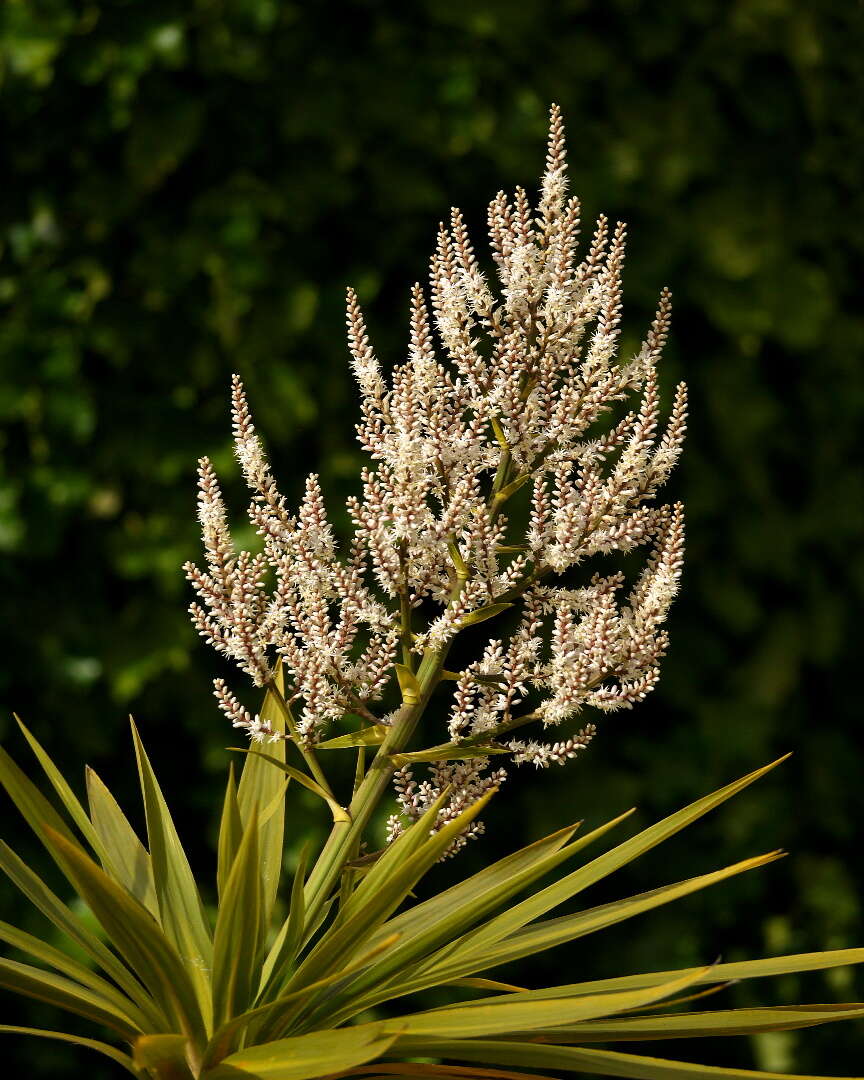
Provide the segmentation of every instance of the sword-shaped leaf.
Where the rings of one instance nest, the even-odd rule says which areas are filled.
[[[392,979],[401,971],[411,970],[421,958],[457,939],[461,932],[507,902],[510,898],[603,835],[624,818],[618,818],[570,844],[565,844],[578,826],[570,827],[520,851],[433,898],[388,921],[378,934],[398,932],[403,936],[400,945],[355,980],[338,999],[342,1006],[351,1001],[359,1011],[369,1004],[363,994],[391,979],[388,996],[392,996],[395,988]],[[342,1019],[346,1014],[340,1009],[337,1015]]]
[[[202,901],[166,802],[133,721],[132,729],[145,812],[156,895],[158,901],[161,925],[167,938],[175,947],[194,986],[200,1010],[205,1019],[209,1019],[210,1001],[209,973],[212,965],[212,942]]]
[[[239,808],[233,763],[229,767],[229,773],[223,805],[217,848],[217,886],[220,901],[223,896],[232,867],[243,836],[243,826]]]
[[[213,1020],[215,1027],[225,1023],[233,1016],[249,1008],[256,988],[257,960],[261,943],[262,888],[259,852],[259,830],[257,809],[253,809],[221,897],[214,937],[213,972]]]
[[[68,783],[42,746],[16,714],[15,718],[20,729],[50,782],[63,803],[70,816],[93,849],[101,859],[103,854],[101,840],[89,817]]]
[[[166,1020],[141,984],[128,969],[81,921],[5,843],[0,840],[0,868],[37,909],[57,928],[94,960],[123,990],[157,1026]]]
[[[362,728],[357,731],[333,738],[316,744],[316,750],[325,750],[367,746],[376,746],[381,744],[386,736],[388,728],[380,723]]]
[[[253,755],[247,755],[237,791],[237,801],[242,823],[246,826],[254,808],[258,808],[260,835],[259,840],[263,888],[262,897],[263,922],[268,925],[279,885],[285,842],[285,813],[284,802],[280,802],[275,813],[265,823],[265,810],[284,789],[285,782],[282,776],[266,762]],[[262,720],[276,732],[285,733],[285,718],[277,693],[284,696],[284,679],[281,662],[277,664],[274,678],[275,688],[268,688],[260,713]],[[270,756],[285,764],[287,741],[281,740],[269,745]]]
[[[513,1000],[509,995],[490,1003],[461,1005],[401,1016],[385,1022],[387,1029],[397,1033],[401,1031],[407,1039],[425,1036],[444,1039],[520,1034],[556,1024],[574,1023],[649,1005],[687,989],[697,978],[694,974],[654,987],[612,994],[602,994],[576,998],[537,1001]]]
[[[295,961],[301,946],[305,924],[305,902],[304,889],[309,850],[308,843],[301,851],[293,880],[288,914],[268,953],[262,967],[259,1000],[267,1000],[273,990],[284,983],[291,966]]]
[[[39,1000],[108,1027],[121,1037],[127,1039],[134,1038],[139,1032],[135,1020],[110,999],[95,991],[61,975],[8,959],[0,959],[0,986],[21,995]]]
[[[110,791],[95,772],[89,766],[86,771],[86,778],[91,819],[94,827],[100,839],[103,853],[100,857],[104,868],[117,880],[158,919],[159,911],[150,856]]]
[[[161,928],[146,910],[82,851],[57,834],[47,831],[47,839],[59,850],[70,866],[70,875],[77,890],[93,912],[112,942],[151,993],[160,1007],[189,1039],[203,1042],[205,1025],[191,973]]]
[[[400,1053],[412,1056],[426,1055],[462,1061],[473,1061],[487,1065],[501,1065],[534,1070],[543,1069],[555,1072],[572,1072],[641,1080],[861,1080],[860,1077],[834,1077],[770,1072],[702,1065],[605,1050],[545,1045],[526,1041],[466,1039],[462,1040],[400,1039],[398,1045]]]
[[[0,921],[0,940],[25,953],[76,983],[89,989],[113,1006],[118,1012],[128,1016],[138,1027],[145,1028],[148,1024],[148,1020],[135,1003],[126,996],[114,985],[66,953],[30,934]]]
[[[404,992],[409,992],[444,981],[449,981],[548,949],[622,921],[710,886],[728,878],[775,861],[782,853],[774,852],[746,860],[716,871],[608,904],[527,927],[507,939],[476,949],[467,934],[468,946],[458,944],[446,951],[445,956],[420,969],[413,979],[408,980]]]
[[[763,776],[786,758],[784,757],[698,800],[643,831],[514,906],[476,930],[462,944],[459,948],[480,952],[499,941],[509,938],[526,925],[667,839]]]
[[[263,1080],[305,1080],[343,1071],[373,1060],[384,1054],[393,1043],[395,1036],[384,1032],[380,1023],[358,1027],[317,1032],[279,1040],[232,1054],[219,1065],[203,1074],[202,1080],[243,1080],[248,1077]]]
[[[0,1025],[0,1034],[19,1034],[64,1042],[94,1050],[112,1059],[136,1077],[140,1078],[140,1072],[136,1069],[132,1060],[129,1056],[104,1042],[66,1033],[34,1028],[11,1025]]]
[[[864,947],[840,950],[787,955],[760,959],[717,964],[713,969],[711,981],[736,981],[746,979],[827,970],[839,967],[864,963]],[[530,992],[536,996],[547,995],[556,996],[611,991],[655,984],[686,973],[685,968],[678,971],[650,972],[600,980],[596,980]]]
[[[343,910],[344,917],[323,937],[301,965],[286,987],[291,992],[318,980],[332,972],[335,965],[343,964],[365,946],[371,933],[395,910],[426,871],[439,860],[452,842],[481,811],[494,793],[493,788],[437,832],[428,835],[428,822],[424,829],[426,840],[391,875],[360,899],[360,895],[378,865],[369,874]],[[312,1000],[303,1004],[306,1012],[315,1006],[314,995]],[[267,1030],[268,1037],[274,1037],[274,1033]]]
[[[799,1029],[839,1020],[860,1019],[864,1014],[864,1005],[837,1003],[723,1010],[616,1018],[574,1024],[566,1028],[562,1025],[535,1033],[534,1037],[545,1043],[569,1043],[602,1042],[744,1035]]]

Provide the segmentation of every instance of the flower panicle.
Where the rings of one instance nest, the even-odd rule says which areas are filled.
[[[375,352],[357,295],[347,290],[347,339],[362,408],[357,438],[371,460],[346,508],[354,530],[345,552],[339,550],[316,475],[310,476],[295,516],[279,492],[237,375],[231,385],[235,453],[252,496],[248,514],[264,545],[260,554],[235,551],[213,465],[203,458],[199,470],[199,511],[206,566],[185,568],[198,598],[190,610],[198,632],[260,685],[270,685],[276,660],[282,663],[300,738],[309,746],[346,713],[376,722],[373,706],[395,685],[395,663],[415,666],[424,653],[445,657],[454,638],[486,612],[516,606],[512,633],[488,640],[457,676],[447,728],[449,739],[467,750],[460,762],[434,762],[422,783],[403,771],[396,778],[401,814],[390,824],[393,835],[450,787],[449,808],[468,805],[505,776],[470,746],[492,745],[516,764],[558,765],[581,754],[596,733],[592,723],[550,741],[514,738],[508,733],[530,722],[560,729],[587,708],[607,712],[634,707],[655,686],[668,641],[664,626],[682,572],[684,529],[682,505],[658,505],[657,496],[681,455],[687,420],[686,386],[679,384],[664,424],[657,367],[669,334],[672,296],[664,289],[642,346],[629,358],[620,355],[626,226],[600,217],[584,252],[580,255],[580,204],[568,191],[565,132],[561,111],[552,106],[544,174],[536,208],[524,189],[493,197],[487,214],[492,273],[487,272],[457,208],[438,229],[427,292],[417,283],[409,295],[407,356],[387,374]],[[579,589],[569,579],[591,558],[647,549],[643,568],[630,586],[622,573],[595,574]],[[223,685],[216,693],[224,714],[258,738],[260,731]],[[528,513],[509,514],[511,502],[525,501]]]

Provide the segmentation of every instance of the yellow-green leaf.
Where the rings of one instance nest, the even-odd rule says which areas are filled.
[[[322,1031],[279,1040],[232,1054],[214,1069],[207,1071],[201,1080],[240,1080],[244,1077],[254,1077],[263,1080],[305,1080],[343,1071],[369,1062],[383,1055],[393,1043],[394,1035],[384,1033],[381,1025],[365,1025],[360,1027]]]
[[[301,945],[306,920],[304,886],[309,853],[308,842],[301,851],[292,884],[289,911],[281,929],[274,942],[262,967],[260,999],[268,997],[272,988],[280,985],[284,982],[286,973],[294,962]]]
[[[253,810],[246,827],[222,896],[214,935],[213,976],[213,1022],[218,1028],[234,1015],[248,1009],[252,1002],[261,936],[262,887],[259,854],[259,831],[257,810]]]
[[[237,797],[237,789],[234,777],[233,762],[229,766],[229,773],[223,805],[217,848],[217,885],[219,897],[223,896],[232,867],[243,836],[243,827]]]
[[[557,1043],[611,1042],[622,1041],[748,1035],[757,1033],[793,1030],[841,1020],[860,1019],[864,1014],[864,1005],[835,1003],[758,1008],[748,1008],[607,1019],[574,1024],[565,1029],[562,1025],[542,1032],[542,1041]]]
[[[839,967],[864,963],[864,948],[850,949],[787,955],[753,960],[717,964],[713,969],[711,981],[735,981],[745,979],[825,970]],[[548,993],[552,995],[594,993],[652,985],[686,973],[681,970],[644,973],[614,978],[578,983],[546,990],[532,991],[537,996]]]
[[[42,746],[16,714],[15,719],[42,768],[64,805],[67,811],[87,841],[101,858],[102,850],[100,838],[83,807],[73,792],[70,786]]]
[[[512,907],[473,933],[470,940],[463,944],[474,952],[484,951],[488,945],[510,938],[521,928],[659,844],[763,776],[782,761],[784,757],[697,801],[653,825]]]
[[[285,841],[285,809],[282,801],[272,817],[265,821],[265,810],[284,788],[284,779],[264,761],[250,754],[245,759],[237,796],[241,820],[245,828],[253,810],[257,805],[261,832],[259,839],[263,888],[262,897],[262,915],[264,922],[268,925],[276,897],[281,876]],[[285,733],[285,718],[280,699],[284,699],[284,678],[281,661],[277,665],[274,677],[275,687],[268,689],[260,712],[261,718],[276,732]],[[286,761],[286,742],[282,740],[270,745],[270,757],[282,763]]]
[[[0,868],[36,908],[59,930],[67,936],[98,964],[156,1025],[164,1023],[164,1017],[138,981],[127,968],[81,921],[5,843],[0,840]],[[74,877],[68,879],[74,884]]]
[[[19,1034],[64,1042],[94,1050],[108,1057],[137,1077],[141,1077],[131,1058],[126,1054],[104,1042],[62,1032],[11,1025],[0,1025],[0,1033],[7,1034]]]
[[[399,1041],[399,1051],[412,1056],[426,1055],[462,1061],[473,1061],[485,1065],[499,1065],[551,1070],[555,1072],[573,1072],[641,1080],[862,1080],[854,1077],[831,1077],[797,1074],[793,1077],[787,1074],[703,1065],[597,1049],[542,1045],[536,1043],[499,1040],[411,1040]]]
[[[292,992],[327,975],[338,965],[342,965],[367,944],[370,935],[401,903],[416,883],[444,853],[453,841],[478,815],[494,793],[492,789],[438,831],[428,835],[428,823],[425,830],[428,836],[418,849],[374,888],[366,887],[384,860],[384,856],[364,880],[340,915],[340,919],[322,938],[301,965],[287,986]],[[314,998],[306,1004],[307,1011],[315,1005]]]
[[[139,1037],[133,1045],[133,1060],[136,1067],[141,1070],[152,1070],[162,1080],[189,1080],[190,1073],[187,1055],[190,1048],[186,1036],[179,1034],[153,1034]]]
[[[316,745],[316,750],[327,750],[366,746],[376,746],[381,744],[386,736],[388,728],[380,723],[368,726],[357,731],[324,741]]]
[[[512,607],[513,603],[497,603],[482,607],[466,614],[458,620],[458,628],[463,629],[481,623],[494,617],[504,611]]]
[[[203,1015],[188,967],[178,954],[150,913],[83,852],[59,835],[46,830],[47,841],[56,846],[68,864],[71,880],[102,926],[112,943],[150,991],[163,1012],[172,1018],[181,1031],[194,1041],[203,1042],[205,1027]]]
[[[111,793],[94,771],[88,767],[86,771],[86,778],[91,819],[101,841],[103,854],[99,856],[104,868],[158,919],[158,906],[150,856]]]
[[[629,816],[629,811],[563,847],[575,829],[571,827],[535,843],[498,862],[425,902],[409,909],[384,924],[375,937],[396,931],[402,935],[403,943],[384,964],[373,967],[348,986],[339,999],[342,1007],[336,1016],[343,1020],[401,991],[402,986],[439,984],[434,972],[426,979],[426,970],[450,955],[450,946],[458,932],[483,918],[488,912],[505,904],[511,897],[558,864],[599,839]],[[382,979],[398,958],[400,963],[381,988]],[[424,952],[429,956],[428,963],[420,960]],[[440,946],[441,954],[434,953],[435,946]]]
[[[138,1007],[114,985],[72,957],[37,937],[0,921],[0,940],[25,953],[44,964],[49,966],[70,980],[92,991],[117,1011],[125,1015],[135,1024],[142,1027],[147,1026],[148,1020]]]
[[[101,994],[55,973],[7,959],[0,959],[0,986],[21,995],[45,1002],[110,1028],[123,1038],[133,1038],[138,1032],[137,1025],[131,1016]]]
[[[323,787],[310,777],[272,755],[264,752],[249,748],[236,748],[230,748],[235,752],[245,754],[249,757],[256,757],[275,766],[279,770],[327,803],[332,815],[334,822],[348,822],[350,819],[345,809],[336,802]]]
[[[403,701],[407,705],[417,704],[420,700],[422,691],[419,683],[415,675],[407,666],[398,663],[393,665],[397,676]]]
[[[153,874],[162,928],[176,949],[194,986],[202,1016],[209,1022],[210,999],[209,972],[212,965],[212,942],[203,905],[190,867],[163,795],[133,721],[132,730],[144,803]]]
[[[505,486],[496,494],[495,499],[498,503],[502,503],[506,501],[522,488],[532,477],[532,473],[528,472],[519,476]]]
[[[401,1016],[385,1022],[386,1028],[397,1034],[401,1031],[407,1039],[424,1036],[444,1039],[457,1038],[470,1038],[528,1032],[554,1025],[574,1024],[579,1021],[608,1016],[627,1010],[646,1006],[686,989],[696,980],[697,976],[687,976],[659,986],[639,990],[572,998],[549,999],[540,1001],[525,1000],[524,995],[509,995],[479,1004],[474,1003]]]
[[[720,870],[571,915],[545,921],[492,941],[469,934],[439,962],[433,960],[428,967],[419,971],[406,989],[416,989],[421,985],[431,985],[431,979],[447,981],[542,951],[597,931],[720,882],[728,878],[775,861],[783,853],[773,852],[734,864]]]

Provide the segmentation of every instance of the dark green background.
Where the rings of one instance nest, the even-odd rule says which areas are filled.
[[[154,0],[146,3],[7,0],[2,10],[0,345],[3,466],[0,478],[0,619],[3,628],[0,733],[22,758],[9,714],[16,709],[74,776],[86,759],[131,799],[133,772],[125,715],[134,710],[203,874],[210,865],[213,820],[232,736],[210,700],[209,679],[221,668],[187,625],[181,562],[197,555],[193,465],[205,451],[226,471],[238,511],[243,505],[228,441],[227,384],[240,371],[286,492],[295,498],[308,468],[320,468],[333,506],[352,489],[360,460],[353,438],[356,404],[343,345],[343,287],[358,286],[381,355],[393,361],[404,355],[408,288],[424,271],[438,219],[460,204],[481,242],[486,202],[500,186],[534,185],[542,164],[546,106],[558,100],[568,121],[572,179],[589,219],[601,211],[631,224],[626,326],[631,342],[644,329],[661,285],[673,287],[676,310],[663,387],[685,376],[692,391],[692,436],[671,492],[688,504],[690,540],[684,591],[671,620],[672,646],[660,688],[641,709],[606,719],[591,751],[566,770],[518,775],[489,814],[490,835],[444,875],[582,815],[592,824],[638,801],[643,823],[792,748],[796,757],[757,788],[617,878],[614,892],[637,891],[783,845],[792,858],[568,949],[520,974],[532,983],[763,954],[864,944],[860,903],[864,797],[860,711],[860,611],[864,593],[864,488],[859,451],[864,398],[864,319],[861,314],[864,50],[860,3],[777,0],[606,0],[428,0],[419,3],[280,3],[275,0]],[[841,1073],[861,1070],[864,1029],[852,1025],[748,1042],[680,1045],[690,1060]],[[108,1078],[112,1068],[63,1047],[10,1039],[2,1045],[15,1075]],[[846,972],[733,988],[730,1002],[861,999],[864,981]],[[3,997],[3,1020],[53,1026],[56,1015]],[[38,927],[3,883],[2,917]],[[289,821],[296,838],[318,814],[302,801]],[[4,809],[3,835],[23,836],[14,811]]]

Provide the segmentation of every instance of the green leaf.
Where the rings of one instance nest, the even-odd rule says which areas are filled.
[[[135,1076],[140,1078],[140,1073],[135,1067],[131,1058],[126,1054],[104,1042],[66,1033],[34,1028],[10,1025],[0,1025],[0,1033],[7,1034],[19,1034],[60,1041],[94,1050],[110,1058]]]
[[[0,868],[39,911],[48,918],[51,923],[90,956],[125,992],[157,1026],[165,1022],[165,1018],[138,981],[120,960],[92,933],[84,926],[80,920],[4,842],[0,841]]]
[[[49,831],[46,838],[59,849],[68,862],[73,883],[104,929],[109,938],[149,990],[162,1009],[191,1040],[203,1042],[205,1026],[200,1004],[186,963],[182,960],[150,913],[92,861],[86,854],[62,837]]]
[[[499,503],[505,502],[517,492],[531,479],[533,474],[529,472],[519,476],[502,488],[495,496],[495,500]]]
[[[182,1034],[155,1034],[138,1037],[133,1046],[133,1060],[136,1067],[141,1070],[151,1070],[162,1080],[189,1080],[192,1075],[188,1064],[187,1053],[190,1049],[188,1041]]]
[[[75,982],[93,991],[112,1005],[118,1012],[126,1014],[139,1027],[146,1027],[148,1022],[146,1017],[131,1000],[120,992],[116,986],[109,982],[75,959],[38,938],[4,922],[0,922],[0,940],[27,954]]]
[[[42,768],[64,805],[70,816],[93,849],[101,859],[103,850],[100,838],[83,807],[73,792],[70,786],[44,749],[17,715],[15,719]]]
[[[232,866],[220,904],[214,937],[213,974],[213,1022],[217,1027],[225,1023],[233,1016],[249,1008],[256,988],[255,977],[261,942],[262,886],[259,853],[259,828],[257,811],[253,809]]]
[[[457,934],[509,900],[515,894],[531,885],[535,880],[601,837],[628,817],[631,810],[564,847],[577,826],[562,830],[505,858],[436,896],[398,915],[383,925],[373,940],[386,933],[400,932],[403,943],[384,963],[371,968],[346,990],[340,1000],[345,1008],[335,1015],[341,1020],[379,1002],[399,995],[405,979],[400,977],[399,971],[414,972],[420,957],[431,952],[436,946],[450,944]],[[375,990],[392,966],[394,970],[382,990]],[[398,972],[395,966],[398,957]]]
[[[234,777],[233,762],[229,766],[229,773],[223,805],[217,848],[217,882],[218,894],[221,901],[243,834],[243,826],[240,814],[237,796],[237,789]]]
[[[453,982],[445,985],[473,989],[488,990],[511,994],[511,993],[526,992],[527,988],[521,987],[491,979],[481,978],[465,978],[453,980]]]
[[[471,916],[478,915],[470,921],[479,921],[485,911],[507,901],[520,889],[529,885],[549,869],[549,859],[555,860],[581,823],[577,823],[529,845],[481,870],[465,880],[396,916],[385,924],[380,933],[400,932],[405,940],[438,924],[441,919],[461,911]],[[567,858],[600,838],[627,818],[633,811],[629,811],[580,838],[567,848]]]
[[[173,823],[169,810],[133,721],[132,731],[144,804],[152,866],[161,924],[169,941],[174,945],[193,984],[202,1016],[209,1025],[211,1001],[208,975],[212,965],[212,943],[204,909],[192,872]]]
[[[55,973],[7,959],[0,959],[0,986],[13,991],[18,994],[37,999],[108,1027],[124,1039],[134,1038],[138,1033],[139,1029],[134,1019],[112,1001],[91,989]]]
[[[386,736],[388,729],[385,725],[378,724],[368,726],[357,731],[327,740],[316,745],[316,750],[340,749],[363,746],[376,746],[381,744]]]
[[[46,825],[62,835],[71,843],[78,843],[67,825],[54,808],[9,756],[4,749],[0,746],[0,781],[28,824],[40,840],[44,843],[42,826]],[[56,853],[50,851],[52,857],[56,858]]]
[[[308,842],[301,851],[292,884],[289,912],[278,935],[275,940],[262,967],[260,998],[267,998],[271,993],[273,988],[283,983],[288,970],[295,960],[301,946],[306,919],[304,886],[310,848]]]
[[[835,1003],[761,1008],[749,1008],[608,1019],[574,1024],[566,1029],[561,1025],[543,1031],[541,1037],[544,1042],[560,1043],[611,1042],[626,1040],[641,1040],[748,1035],[763,1032],[783,1031],[815,1026],[834,1021],[861,1018],[864,1014],[864,1005]]]
[[[396,672],[404,704],[409,705],[417,704],[420,700],[422,695],[422,691],[419,683],[413,672],[405,665],[396,663],[393,666]]]
[[[482,810],[494,793],[492,789],[438,831],[429,835],[426,815],[413,828],[423,823],[426,837],[421,846],[402,862],[390,875],[373,879],[389,852],[374,866],[340,914],[340,919],[323,937],[301,965],[287,986],[293,991],[320,979],[334,969],[334,965],[341,966],[368,942],[370,934],[395,910],[422,876],[440,859],[451,843]],[[312,999],[304,1004],[307,1011],[314,1007],[315,999],[310,995]],[[438,813],[434,805],[427,813]],[[272,1038],[277,1032],[268,1032]]]
[[[784,757],[701,799],[655,824],[514,906],[476,931],[457,948],[460,952],[466,949],[479,953],[502,939],[509,938],[528,923],[549,911],[659,844],[763,776],[786,758]]]
[[[472,759],[487,756],[502,755],[510,753],[509,748],[491,745],[474,744],[467,746],[461,746],[457,744],[447,744],[439,747],[433,747],[428,750],[396,754],[390,756],[390,760],[394,766],[401,768],[407,765],[440,761]]]
[[[88,767],[86,771],[86,778],[91,819],[101,841],[102,851],[100,858],[105,869],[158,919],[158,906],[150,856],[111,793],[94,771]]]
[[[783,853],[774,852],[737,863],[723,869],[611,903],[530,926],[491,942],[471,933],[452,947],[443,958],[420,970],[410,984],[410,990],[433,984],[430,980],[447,981],[545,950],[607,927],[720,882],[730,877],[765,865],[781,857]]]
[[[388,948],[398,939],[398,935],[393,935],[368,952],[321,980],[289,994],[284,994],[271,1001],[233,1018],[214,1033],[205,1051],[203,1063],[206,1068],[215,1065],[230,1053],[240,1034],[249,1029],[245,1042],[255,1045],[263,1041],[256,1036],[262,1025],[271,1017],[285,1011],[292,1003],[314,991],[326,988],[364,966],[372,958]]]
[[[825,970],[843,966],[864,963],[864,948],[851,949],[790,955],[738,962],[717,964],[712,970],[711,978],[702,981],[736,981],[745,979]],[[551,996],[564,996],[624,989],[653,985],[696,970],[692,968],[678,971],[653,972],[573,984],[530,992],[537,998],[547,994]]]
[[[548,999],[538,1001],[526,1000],[522,994],[515,1001],[513,995],[500,997],[490,1002],[468,1004],[401,1016],[385,1022],[387,1028],[398,1034],[401,1030],[407,1039],[423,1036],[446,1039],[455,1038],[471,1038],[527,1032],[554,1025],[561,1026],[646,1006],[686,989],[698,976],[690,975],[659,986],[639,990],[572,998]]]
[[[368,899],[380,894],[392,878],[429,840],[440,812],[449,799],[451,792],[448,788],[430,805],[417,821],[413,822],[394,842],[388,845],[374,862],[362,882],[340,912],[339,919],[344,921],[363,909]]]
[[[240,1080],[244,1077],[254,1077],[263,1080],[306,1080],[358,1066],[382,1056],[393,1043],[395,1036],[384,1032],[381,1025],[364,1025],[360,1027],[338,1029],[312,1033],[276,1041],[232,1054],[217,1067],[204,1073],[202,1080]]]
[[[265,821],[265,810],[284,788],[284,779],[264,761],[250,754],[245,760],[238,788],[237,801],[244,828],[257,805],[261,832],[259,839],[263,888],[262,897],[262,916],[265,926],[269,924],[281,877],[285,838],[285,810],[283,801],[272,817]],[[275,688],[268,688],[260,713],[262,719],[276,732],[285,733],[285,718],[278,694],[284,698],[284,676],[280,660],[274,674]],[[286,758],[286,744],[283,740],[272,744],[270,757],[284,764]]]
[[[520,851],[423,903],[412,908],[384,924],[376,936],[396,932],[401,933],[402,941],[385,959],[362,973],[340,998],[341,1002],[357,1000],[364,1006],[363,994],[400,972],[410,968],[441,944],[450,942],[468,927],[475,923],[580,849],[584,844],[564,846],[579,826],[575,824]]]
[[[795,1074],[794,1078],[787,1074],[694,1064],[604,1050],[542,1045],[537,1043],[496,1040],[406,1040],[399,1040],[399,1050],[407,1055],[427,1055],[463,1061],[476,1061],[484,1066],[498,1065],[546,1069],[556,1072],[574,1072],[643,1080],[853,1080],[853,1078],[830,1077]]]
[[[494,617],[504,611],[512,607],[513,603],[497,603],[482,607],[466,614],[458,620],[458,626],[460,630],[483,622]]]
[[[334,822],[346,822],[351,821],[344,808],[323,789],[315,780],[274,756],[251,748],[235,748],[230,748],[235,752],[258,758],[273,765],[292,779],[327,803],[333,817]]]

